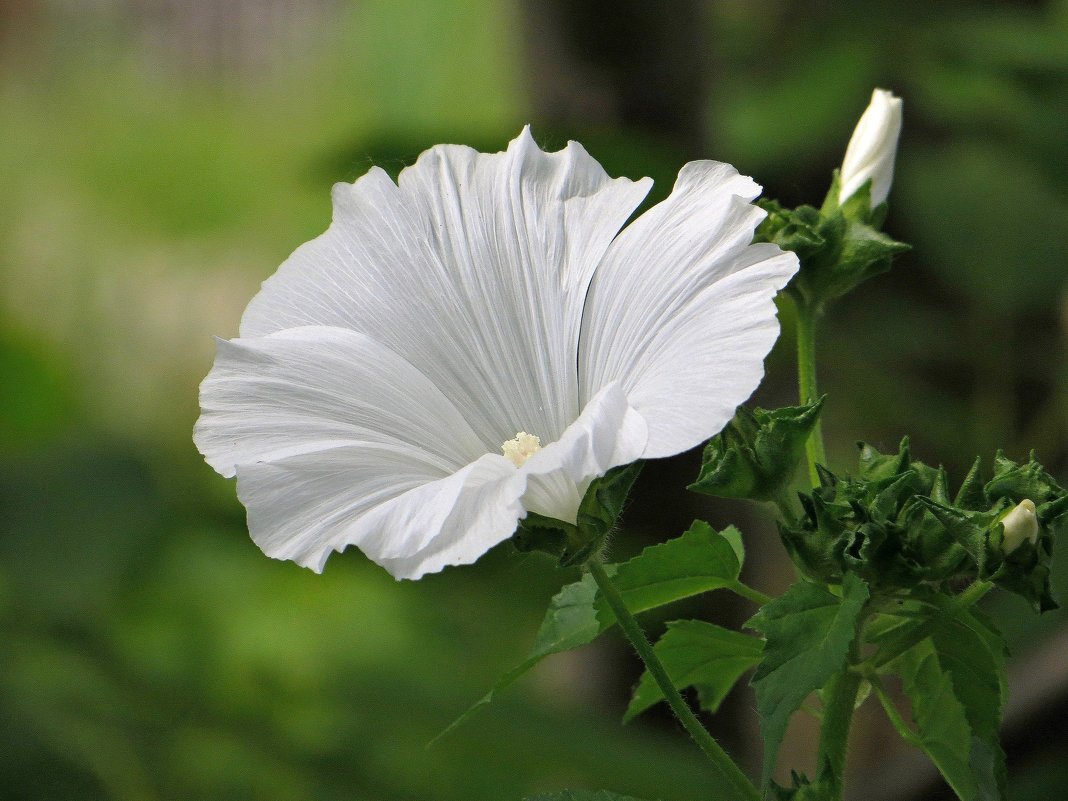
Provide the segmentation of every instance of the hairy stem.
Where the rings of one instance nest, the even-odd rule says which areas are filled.
[[[800,403],[803,405],[814,401],[817,397],[815,339],[817,318],[820,311],[805,302],[795,302],[797,325],[798,369]],[[820,485],[816,464],[826,465],[827,461],[823,442],[821,422],[818,418],[806,443],[806,451],[811,482],[814,487]]]
[[[737,797],[749,801],[759,801],[760,796],[755,787],[700,722],[676,689],[667,672],[636,620],[627,607],[622,596],[597,558],[587,561],[587,567],[624,632],[657,684],[675,715],[695,742],[711,761],[717,772],[728,785],[734,789]]]
[[[844,784],[843,779],[849,732],[857,695],[862,677],[850,669],[855,653],[855,644],[851,648],[849,661],[843,670],[834,677],[824,690],[825,702],[819,743],[818,758],[819,769],[826,765],[831,769],[831,784],[827,801],[841,801]]]
[[[771,602],[773,598],[739,581],[736,581],[727,587],[736,594],[750,601],[758,607],[763,606]]]

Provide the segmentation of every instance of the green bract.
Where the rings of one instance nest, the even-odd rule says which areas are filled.
[[[787,288],[794,298],[813,309],[819,309],[871,277],[887,271],[894,256],[910,249],[909,245],[897,241],[879,231],[887,209],[885,202],[871,209],[870,182],[864,185],[841,206],[837,202],[839,181],[837,173],[822,209],[806,205],[789,210],[772,200],[759,201],[769,215],[756,231],[757,240],[775,243],[784,249],[794,251],[800,259],[800,269]]]
[[[776,499],[789,485],[804,454],[805,443],[817,422],[825,398],[821,398],[811,404],[768,411],[759,408],[751,411],[741,406],[724,431],[710,440],[705,447],[701,471],[697,481],[688,489],[714,496],[766,501]]]
[[[561,567],[583,562],[599,549],[618,518],[631,487],[642,467],[641,461],[615,468],[592,482],[583,497],[578,510],[576,524],[530,512],[520,521],[512,540],[514,547],[523,552],[542,551],[557,558]]]
[[[821,487],[799,495],[805,512],[796,523],[780,523],[780,534],[793,559],[808,576],[835,583],[849,571],[863,577],[875,591],[906,590],[926,582],[987,579],[1026,598],[1040,612],[1055,607],[1049,588],[1049,566],[1055,534],[1068,524],[1068,496],[1032,456],[1026,464],[1017,464],[999,452],[995,460],[993,477],[984,484],[976,461],[955,497],[950,500],[946,471],[912,460],[906,438],[896,454],[882,454],[869,445],[861,444],[858,475],[841,478],[821,469]],[[1040,530],[1035,542],[1025,541],[1006,555],[1002,546],[1004,514],[1025,499],[1035,502]]]

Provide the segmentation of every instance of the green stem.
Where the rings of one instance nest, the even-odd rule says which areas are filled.
[[[873,670],[865,671],[865,677],[869,682],[885,713],[892,724],[905,742],[918,748],[924,747],[922,741],[912,730],[898,710],[893,700],[886,690],[879,676]]]
[[[758,607],[763,606],[771,602],[773,598],[737,580],[727,587],[736,594],[750,601]]]
[[[736,792],[738,797],[752,801],[759,801],[760,796],[756,789],[740,769],[702,725],[679,693],[638,623],[627,607],[622,595],[613,583],[599,560],[595,557],[585,563],[621,627],[659,687],[673,712],[695,742],[711,761],[719,774]]]
[[[795,302],[797,325],[798,367],[800,404],[804,405],[817,399],[815,339],[816,331],[816,321],[820,310],[800,301]],[[823,440],[821,423],[818,419],[806,443],[810,479],[814,487],[819,486],[819,477],[816,467],[817,463],[826,466],[827,462]]]
[[[825,703],[818,752],[818,770],[822,770],[825,764],[831,771],[828,801],[840,801],[844,785],[843,779],[849,732],[857,695],[862,677],[850,668],[855,655],[855,642],[851,649],[849,661],[844,669],[832,679],[824,691]]]
[[[772,501],[778,509],[783,518],[784,522],[789,526],[794,526],[797,522],[797,515],[787,492],[779,492]]]
[[[987,594],[995,586],[992,582],[981,579],[977,579],[963,591],[953,599],[953,612],[955,613],[960,610],[970,608]]]

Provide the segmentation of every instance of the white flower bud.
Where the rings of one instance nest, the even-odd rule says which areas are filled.
[[[884,202],[888,196],[892,182],[897,145],[902,123],[902,100],[887,90],[875,89],[870,103],[860,119],[849,142],[840,172],[839,204],[845,203],[866,181],[871,180],[871,204],[873,208]]]
[[[1030,499],[1025,499],[1003,517],[1001,521],[1004,528],[1004,535],[1002,547],[1005,554],[1009,554],[1017,548],[1026,540],[1033,544],[1037,543],[1039,528],[1035,505]]]

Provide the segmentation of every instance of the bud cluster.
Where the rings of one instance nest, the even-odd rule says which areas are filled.
[[[858,475],[841,477],[821,469],[821,485],[809,493],[800,493],[804,513],[798,522],[780,524],[780,534],[793,559],[806,574],[834,584],[848,571],[863,577],[875,591],[890,592],[919,585],[986,579],[1026,598],[1040,612],[1055,607],[1049,588],[1049,565],[1055,535],[1068,525],[1068,495],[1033,457],[1021,465],[998,452],[991,480],[982,482],[978,459],[952,500],[945,471],[911,459],[907,438],[895,454],[882,454],[869,445],[861,444]]]

